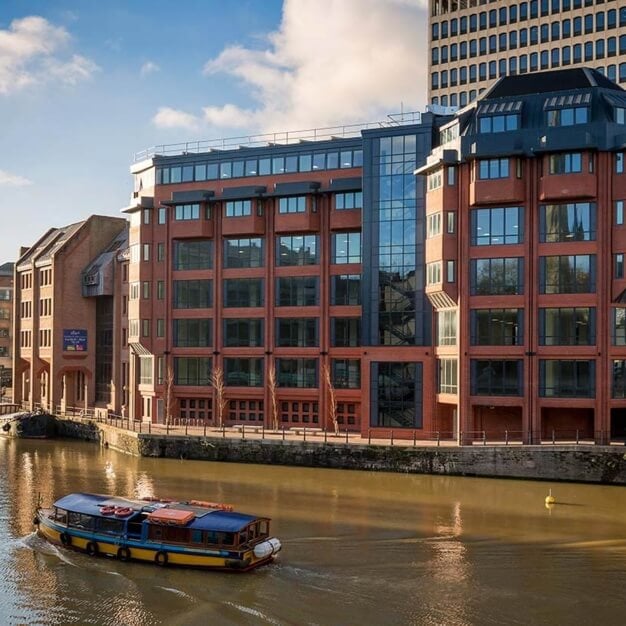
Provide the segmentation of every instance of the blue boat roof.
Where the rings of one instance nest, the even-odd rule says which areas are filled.
[[[54,506],[73,512],[95,516],[102,516],[100,508],[104,505],[132,507],[135,511],[148,513],[155,510],[155,504],[143,501],[107,495],[83,493],[75,493],[64,496],[55,502]],[[191,507],[183,503],[177,503],[165,504],[165,508],[192,510],[196,513],[196,517],[185,527],[198,530],[229,532],[238,532],[259,517],[236,512]]]

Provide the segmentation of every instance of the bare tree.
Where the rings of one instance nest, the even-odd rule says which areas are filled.
[[[322,367],[322,372],[329,399],[329,416],[334,429],[335,435],[339,435],[339,428],[337,418],[337,407],[335,391],[332,381],[331,371],[329,366],[326,362]]]
[[[174,374],[172,366],[168,364],[164,381],[164,395],[165,423],[167,426],[171,425],[172,419],[173,397]]]
[[[212,369],[209,381],[215,392],[215,409],[214,413],[216,417],[216,426],[223,426],[223,414],[227,404],[227,400],[225,398],[225,388],[223,370],[219,366]]]
[[[272,427],[274,430],[278,430],[279,423],[278,422],[277,397],[276,391],[277,387],[276,376],[275,364],[273,362],[270,366],[268,374],[268,386],[272,408],[271,416],[272,420]]]

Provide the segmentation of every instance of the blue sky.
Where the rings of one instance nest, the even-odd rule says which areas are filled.
[[[94,213],[116,215],[128,202],[132,184],[128,169],[134,152],[156,144],[383,119],[388,112],[421,109],[426,101],[426,25],[425,0],[187,0],[1,0],[0,11],[0,261],[16,259],[20,245],[30,245],[48,228],[78,221]]]

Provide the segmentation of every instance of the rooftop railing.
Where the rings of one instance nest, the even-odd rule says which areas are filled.
[[[360,136],[361,132],[365,130],[387,128],[410,124],[418,124],[421,120],[421,113],[416,111],[388,115],[386,120],[367,123],[347,125],[252,135],[244,135],[236,137],[156,145],[134,154],[134,162],[136,163],[158,155],[165,156],[204,153],[213,151],[260,147],[275,145],[288,145],[297,143],[349,138]]]

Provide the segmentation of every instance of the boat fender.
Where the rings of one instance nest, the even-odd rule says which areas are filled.
[[[253,551],[256,558],[263,559],[268,557],[273,554],[273,547],[269,541],[265,541],[255,546]]]
[[[88,542],[86,546],[86,551],[89,556],[97,556],[99,552],[99,548],[97,543],[95,542]]]
[[[9,422],[5,422],[7,423],[3,424],[2,429],[4,432],[8,432],[11,430],[11,426]]]
[[[247,567],[250,563],[250,558],[240,560],[238,559],[228,559],[224,562],[226,566],[232,569],[243,569]]]
[[[60,540],[63,546],[70,546],[72,542],[71,536],[67,533],[64,532],[60,534]]]
[[[273,554],[277,554],[282,549],[282,545],[279,539],[274,537],[269,539],[267,543],[271,544],[273,550]]]
[[[124,562],[124,561],[128,561],[130,559],[131,555],[130,549],[126,547],[120,547],[117,551],[117,559]]]
[[[36,526],[38,526],[40,523],[40,521],[38,517],[36,515],[33,520],[33,524]]]
[[[157,551],[154,558],[156,564],[159,566],[163,567],[167,565],[168,563],[168,553],[163,551]]]

